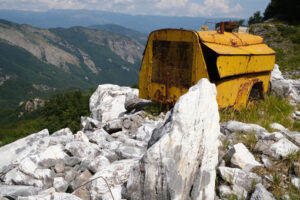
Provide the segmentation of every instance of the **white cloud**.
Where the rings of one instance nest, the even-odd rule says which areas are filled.
[[[65,9],[79,9],[102,10],[134,14],[144,14],[165,15],[188,16],[198,16],[219,17],[224,16],[229,17],[236,16],[242,10],[242,6],[238,3],[233,3],[241,0],[0,0],[0,9],[8,9],[31,10]]]

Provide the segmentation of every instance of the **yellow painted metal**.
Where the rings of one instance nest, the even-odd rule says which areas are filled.
[[[219,56],[217,59],[217,66],[219,74],[220,77],[223,78],[236,75],[253,73],[257,72],[261,72],[270,71],[273,69],[275,62],[275,56],[273,55],[260,55],[256,56]]]
[[[219,33],[216,31],[198,31],[199,36],[201,41],[204,42],[218,44],[222,45],[235,46],[241,46],[257,44],[262,44],[263,42],[263,38],[259,36],[249,34],[241,33],[232,33],[226,32],[223,34]]]
[[[243,46],[237,46],[223,45],[212,43],[203,42],[203,44],[204,44],[214,51],[220,55],[274,55],[275,53],[274,51],[265,44],[258,44]]]
[[[263,91],[265,94],[268,90],[270,77],[270,72],[263,72],[265,73],[254,74],[250,74],[238,77],[233,77],[225,79],[222,80],[215,83],[216,84],[217,92],[217,101],[220,109],[221,108],[225,108],[229,106],[233,106],[237,109],[244,107],[246,104],[252,87],[255,83],[262,82],[263,84]]]
[[[274,51],[264,44],[261,37],[248,34],[234,33],[227,33],[221,34],[214,31],[202,31],[198,32],[192,31],[173,29],[165,29],[152,32],[149,36],[142,63],[139,76],[139,86],[140,90],[139,97],[149,99],[159,102],[175,102],[182,95],[187,92],[189,87],[193,85],[202,78],[208,78],[211,82],[215,83],[218,91],[217,100],[220,108],[224,108],[229,106],[233,106],[238,109],[246,105],[251,90],[254,84],[258,83],[262,83],[263,87],[263,93],[267,92],[270,78],[270,72],[273,68],[275,61]],[[210,61],[207,67],[208,62],[205,58],[202,45],[206,45],[212,51],[216,53],[215,64]],[[214,66],[217,70],[218,78],[209,77],[207,69],[211,70]],[[168,71],[170,75],[170,87],[166,90],[166,75]],[[182,52],[184,48],[188,52]],[[182,63],[180,59],[185,59]]]

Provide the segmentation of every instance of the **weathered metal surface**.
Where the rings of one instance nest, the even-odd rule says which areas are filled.
[[[236,46],[217,44],[213,43],[203,42],[205,45],[217,53],[221,55],[274,55],[275,53],[275,51],[270,48],[265,44],[258,44],[242,46]]]
[[[204,42],[218,44],[232,46],[244,46],[258,44],[262,44],[263,42],[263,38],[259,36],[249,34],[241,33],[232,33],[226,32],[223,34],[221,34],[216,31],[198,31],[199,36],[201,41]]]
[[[267,92],[270,76],[270,72],[273,68],[275,60],[274,51],[264,44],[261,37],[248,34],[228,33],[221,34],[215,31],[203,31],[199,32],[173,29],[165,29],[152,32],[149,37],[142,64],[139,76],[139,86],[140,90],[139,95],[142,98],[149,99],[170,105],[175,104],[179,97],[188,91],[188,88],[196,83],[202,78],[208,78],[216,84],[218,92],[217,99],[220,108],[224,108],[229,106],[233,106],[238,109],[246,105],[252,87],[257,83],[261,83],[263,87],[262,95]]]

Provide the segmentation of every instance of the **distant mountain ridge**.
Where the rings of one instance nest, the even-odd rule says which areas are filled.
[[[104,83],[112,83],[122,85],[131,85],[138,82],[138,74],[144,48],[144,45],[135,39],[128,36],[102,30],[91,29],[82,27],[43,29],[36,28],[28,25],[21,25],[4,20],[0,20],[0,107],[11,106],[15,106],[21,101],[38,96],[43,96],[60,90],[73,89],[79,88],[85,90],[95,87],[99,84]],[[131,31],[127,29],[128,35]]]
[[[15,10],[0,10],[0,18],[23,24],[28,24],[36,27],[45,28],[61,27],[68,28],[74,26],[82,26],[86,27],[95,25],[112,24],[120,25],[147,34],[157,29],[166,28],[181,28],[193,30],[199,30],[202,25],[206,25],[213,29],[215,24],[220,21],[229,20],[228,18],[214,18],[192,17],[187,17],[148,15],[133,15],[103,11],[87,10],[51,10],[43,12],[38,12]]]

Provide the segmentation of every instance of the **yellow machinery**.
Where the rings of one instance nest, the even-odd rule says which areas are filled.
[[[142,63],[139,76],[139,94],[140,98],[149,99],[159,102],[169,104],[174,104],[180,96],[187,92],[188,88],[195,84],[202,78],[208,78],[211,82],[216,84],[217,90],[217,101],[220,108],[232,106],[237,109],[246,106],[249,98],[253,94],[258,94],[262,99],[268,90],[271,70],[273,69],[275,62],[275,52],[265,44],[263,42],[263,38],[251,34],[227,32],[224,31],[224,24],[220,24],[220,30],[214,31],[194,31],[179,29],[165,29],[152,32],[149,36]]]

